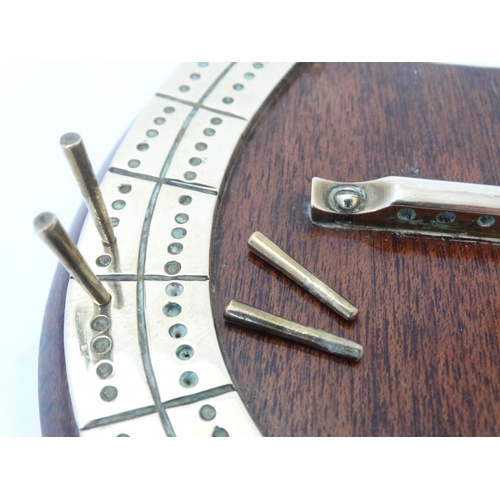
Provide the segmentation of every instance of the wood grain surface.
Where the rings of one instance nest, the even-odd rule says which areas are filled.
[[[213,246],[214,306],[221,343],[242,395],[266,436],[440,436],[499,435],[500,427],[499,269],[497,263],[500,250],[497,246],[365,231],[331,230],[315,227],[307,214],[312,176],[341,181],[363,181],[391,175],[491,184],[500,183],[500,77],[498,71],[419,64],[307,64],[261,120],[239,160],[223,197]],[[363,344],[366,353],[360,363],[347,362],[309,348],[226,324],[222,318],[223,308],[233,298],[297,322],[331,332]],[[247,250],[245,241],[257,229],[360,308],[359,318],[350,325]]]
[[[500,434],[500,343],[498,301],[500,295],[499,246],[366,231],[329,230],[312,225],[308,210],[312,176],[341,181],[363,181],[391,175],[491,184],[500,184],[500,72],[495,70],[421,64],[308,64],[303,66],[262,117],[235,164],[221,200],[212,245],[212,303],[221,346],[241,395],[265,436],[483,436]],[[75,435],[62,355],[62,272],[49,300],[40,353],[40,393],[43,435]],[[345,361],[320,351],[225,323],[222,311],[232,298],[295,321],[331,332],[363,344],[365,355],[359,363]],[[246,240],[258,229],[360,309],[359,318],[349,324],[247,250]]]

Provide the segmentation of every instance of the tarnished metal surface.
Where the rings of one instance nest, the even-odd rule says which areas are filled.
[[[324,331],[301,325],[245,304],[232,300],[225,310],[224,316],[226,320],[235,324],[256,330],[260,332],[265,332],[290,340],[295,341],[326,352],[353,360],[358,361],[363,357],[363,349],[361,345]]]
[[[104,244],[109,246],[115,243],[116,239],[110,219],[95,175],[82,140],[78,134],[72,133],[67,133],[61,137],[60,144],[76,179],[90,213],[101,236],[101,239]]]
[[[361,228],[479,240],[495,242],[500,242],[500,186],[495,186],[399,177],[386,177],[374,181],[351,183],[344,183],[317,178],[313,178],[311,200],[311,215],[313,222],[322,225],[347,228]]]
[[[251,436],[260,434],[238,395],[220,353],[213,321],[210,299],[209,255],[213,219],[218,199],[231,158],[264,102],[294,65],[287,63],[194,63],[184,65],[161,89],[130,129],[100,186],[114,227],[117,243],[111,247],[104,246],[91,220],[87,218],[77,245],[113,298],[102,308],[94,306],[76,282],[70,281],[66,303],[65,342],[69,383],[76,419],[82,435],[179,436]]]
[[[34,224],[35,230],[42,239],[57,256],[66,269],[87,293],[87,297],[95,304],[103,306],[110,302],[111,296],[98,279],[75,245],[54,214],[46,212],[41,214],[35,219]]]
[[[305,289],[323,303],[347,320],[353,321],[359,313],[358,309],[346,299],[336,292],[307,270],[301,265],[260,232],[256,232],[248,239],[248,245],[251,251],[282,272]]]

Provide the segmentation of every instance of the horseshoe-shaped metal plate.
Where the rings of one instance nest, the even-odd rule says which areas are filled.
[[[183,65],[159,91],[128,132],[101,184],[118,241],[116,252],[103,246],[91,220],[86,220],[77,245],[114,299],[105,307],[95,307],[75,281],[69,280],[65,318],[65,348],[69,385],[76,421],[82,436],[253,436],[261,434],[236,391],[219,349],[211,310],[209,263],[212,223],[226,175],[242,143],[269,97],[295,66],[289,63],[194,63]]]

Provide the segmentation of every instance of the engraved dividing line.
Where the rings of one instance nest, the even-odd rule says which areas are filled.
[[[206,390],[201,392],[188,395],[173,399],[162,404],[167,408],[171,408],[183,406],[198,402],[231,392],[233,392],[236,390],[232,384],[226,384],[226,385]]]
[[[214,188],[210,186],[205,185],[196,183],[188,183],[181,180],[171,179],[163,179],[163,183],[176,187],[180,187],[185,189],[216,196],[218,195],[218,191]]]
[[[142,361],[147,381],[157,410],[164,429],[168,437],[175,437],[175,433],[171,423],[164,409],[161,404],[159,389],[154,372],[151,360],[149,346],[145,310],[145,288],[143,280],[138,280],[137,285],[137,308],[138,330],[138,337]]]
[[[158,183],[163,181],[158,177],[150,175],[134,172],[127,171],[127,170],[115,167],[110,167],[109,172],[124,176],[152,182]]]
[[[146,377],[156,408],[167,436],[172,437],[176,435],[166,412],[161,403],[159,389],[154,372],[150,355],[145,306],[145,284],[144,280],[147,249],[152,219],[163,183],[158,182],[154,188],[145,214],[139,247],[137,274],[137,309],[138,337],[141,354]],[[178,133],[165,161],[159,177],[165,178],[180,143],[199,108],[210,94],[236,63],[231,63],[215,80],[189,114]]]
[[[197,103],[192,101],[187,100],[176,97],[158,92],[155,95],[158,97],[172,101],[178,103],[186,105],[193,107],[197,107]]]
[[[145,281],[163,281],[167,282],[172,281],[201,282],[208,281],[209,277],[206,275],[180,275],[176,276],[156,275],[144,275],[142,279]],[[98,275],[97,278],[102,281],[115,282],[136,282],[138,279],[137,275],[131,274],[111,274],[109,275]]]
[[[238,115],[222,110],[205,106],[201,106],[202,109],[218,114],[232,118],[248,121],[247,118]]]
[[[218,192],[216,188],[211,186],[198,183],[189,183],[178,179],[162,178],[140,173],[132,172],[115,167],[109,168],[109,172],[129,177],[156,183],[161,183],[203,193],[217,196]]]
[[[80,430],[84,431],[100,427],[130,420],[153,414],[157,411],[155,405],[143,407],[90,421]],[[186,396],[174,399],[161,404],[163,409],[168,409],[183,406],[213,398],[227,393],[235,391],[234,385],[229,384]]]
[[[160,93],[156,93],[156,96],[162,98],[170,100],[179,103],[205,110],[221,115],[242,120],[247,121],[247,118],[222,110],[202,105],[191,101],[185,100],[172,96],[165,94]]]

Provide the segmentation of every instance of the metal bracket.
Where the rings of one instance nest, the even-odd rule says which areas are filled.
[[[330,227],[351,228],[358,228],[393,231],[399,233],[411,233],[495,242],[500,242],[500,186],[495,186],[399,177],[387,177],[371,181],[352,183],[342,183],[313,177],[311,200],[311,218],[314,223]]]

